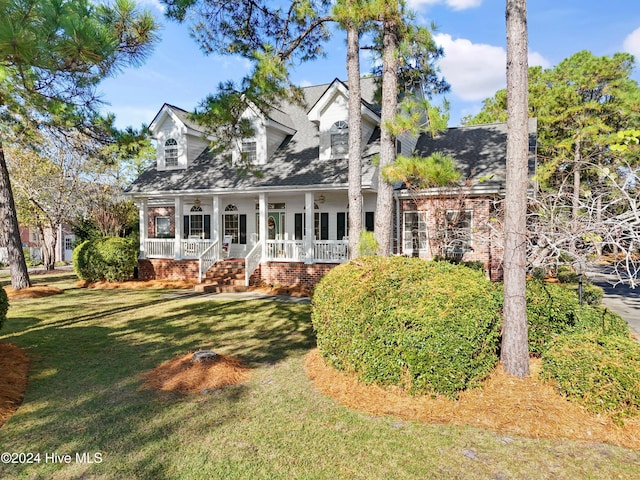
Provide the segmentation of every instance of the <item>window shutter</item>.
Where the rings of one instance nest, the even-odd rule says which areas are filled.
[[[210,239],[211,237],[211,216],[209,215],[204,215],[204,238],[206,239]]]
[[[303,214],[299,213],[295,213],[295,222],[294,232],[295,240],[302,240],[303,236]]]
[[[190,227],[190,219],[188,215],[184,215],[183,218],[183,239],[187,239],[189,235]]]
[[[374,231],[375,220],[374,219],[374,212],[365,212],[365,227],[366,231]]]
[[[342,240],[346,235],[346,213],[344,212],[338,212],[337,215],[337,240]]]
[[[328,240],[329,238],[329,214],[325,212],[326,213],[321,213],[320,220],[320,239],[323,240]]]
[[[247,242],[247,218],[246,214],[243,214],[239,215],[239,243],[242,244],[246,244]]]

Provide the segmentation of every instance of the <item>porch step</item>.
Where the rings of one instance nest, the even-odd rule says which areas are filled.
[[[202,283],[199,284],[194,287],[195,292],[223,293],[244,292],[248,290],[245,284],[245,268],[244,259],[228,259],[215,263],[206,273]]]
[[[244,285],[220,285],[204,283],[199,284],[195,285],[194,290],[195,292],[208,293],[239,293],[248,291],[248,287]]]

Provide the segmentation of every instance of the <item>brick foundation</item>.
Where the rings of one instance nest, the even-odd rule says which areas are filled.
[[[187,280],[198,281],[199,271],[199,264],[198,260],[184,260],[162,259],[138,259],[138,278],[142,280]]]
[[[311,289],[314,287],[325,274],[337,265],[333,263],[307,264],[300,262],[266,262],[261,264],[251,277],[250,282],[253,286],[261,283],[265,283],[270,285],[295,286],[303,285]]]

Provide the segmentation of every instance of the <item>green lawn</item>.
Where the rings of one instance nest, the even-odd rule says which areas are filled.
[[[34,361],[24,404],[0,430],[0,452],[39,452],[40,464],[0,464],[1,479],[288,479],[409,479],[416,478],[521,479],[640,478],[640,452],[601,444],[579,442],[539,440],[503,435],[474,428],[414,423],[352,411],[317,393],[303,371],[304,356],[315,344],[308,305],[263,301],[237,302],[206,299],[196,296],[167,298],[165,291],[98,291],[75,288],[75,278],[67,276],[33,278],[65,289],[64,295],[13,302],[0,340],[23,346]],[[140,374],[175,356],[202,347],[237,356],[255,370],[250,382],[206,394],[188,396],[142,390]],[[101,463],[76,463],[76,454],[84,455]],[[60,455],[71,454],[71,464],[60,463]]]

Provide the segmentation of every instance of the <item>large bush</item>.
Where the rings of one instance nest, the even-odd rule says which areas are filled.
[[[536,280],[532,280],[527,283],[527,313],[529,328],[529,348],[532,353],[540,355],[545,351],[556,336],[563,334],[595,332],[625,337],[629,336],[629,328],[625,321],[616,314],[605,309],[587,304],[580,305],[577,293],[574,289],[568,287]]]
[[[439,392],[454,397],[456,392],[476,385],[492,371],[498,360],[501,300],[498,287],[487,280],[481,272],[445,262],[427,262],[415,258],[393,257],[362,257],[331,270],[316,287],[313,299],[313,322],[320,352],[335,368],[357,373],[364,382],[399,385],[416,394]]]
[[[88,240],[80,244],[74,249],[73,256],[74,269],[79,278],[88,281],[123,281],[128,279],[132,276],[137,263],[138,247],[132,240],[118,237],[106,237],[94,240]]]
[[[1,329],[6,319],[6,315],[8,310],[9,305],[7,296],[6,292],[4,288],[0,287],[0,329]]]
[[[553,381],[559,391],[570,399],[582,405],[590,411],[595,413],[606,412],[618,418],[639,414],[640,410],[640,344],[628,337],[581,333],[577,334],[559,336],[542,357],[543,364],[541,374],[543,378]]]

